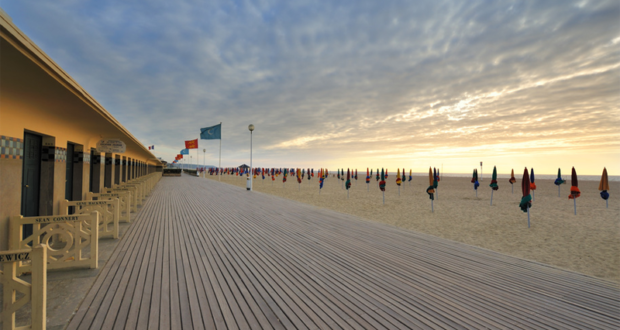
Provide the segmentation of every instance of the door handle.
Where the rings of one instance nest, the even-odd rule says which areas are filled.
[[[25,185],[26,188],[29,188],[29,185]]]

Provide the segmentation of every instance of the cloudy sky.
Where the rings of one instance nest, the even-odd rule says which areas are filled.
[[[15,1],[1,0],[0,5],[17,25],[144,144],[157,146],[155,154],[171,161],[186,140],[198,138],[200,128],[223,122],[223,166],[233,166],[249,162],[250,136],[246,125],[254,123],[254,164],[258,166],[349,167],[403,167],[417,171],[444,164],[445,172],[469,172],[483,160],[486,167],[496,165],[501,173],[532,166],[540,173],[555,173],[560,166],[567,172],[575,165],[579,174],[599,174],[605,165],[613,176],[620,172],[620,3],[616,1],[309,1],[305,0],[287,1]],[[200,164],[206,148],[206,164],[217,164],[218,141],[200,141]]]

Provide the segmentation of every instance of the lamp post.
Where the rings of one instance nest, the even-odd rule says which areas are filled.
[[[203,172],[205,179],[206,177],[206,149],[203,149],[203,167],[202,174]]]
[[[250,162],[250,173],[248,190],[252,191],[253,175],[252,153],[252,133],[254,129],[255,128],[253,124],[249,124],[248,128],[251,134],[251,143]]]

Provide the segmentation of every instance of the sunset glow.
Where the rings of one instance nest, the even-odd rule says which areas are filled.
[[[124,1],[89,2],[54,2],[2,1],[2,9],[31,38],[145,145],[156,145],[155,154],[171,162],[186,140],[198,138],[200,128],[222,122],[222,166],[235,166],[249,162],[250,137],[246,126],[252,122],[255,166],[411,168],[415,171],[442,164],[446,173],[469,173],[482,161],[490,167],[497,165],[499,173],[509,173],[512,168],[535,167],[538,173],[549,174],[575,166],[581,174],[599,175],[605,165],[611,176],[620,174],[620,5],[617,1],[557,2],[517,2],[449,1],[416,3],[409,1],[306,2],[268,1],[259,3],[155,1],[128,3]],[[192,151],[193,163],[217,165],[218,143],[199,140],[199,157]]]

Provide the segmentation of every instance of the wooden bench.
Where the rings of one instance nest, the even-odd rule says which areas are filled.
[[[85,222],[91,227],[97,226],[99,219],[99,212],[92,212],[86,215],[69,215],[30,217],[16,216],[9,221],[9,249],[14,250],[28,249],[39,244],[46,244],[49,248],[47,255],[47,269],[53,269],[79,267],[98,268],[98,231],[86,230]],[[31,271],[32,265],[28,262],[19,262],[17,266],[18,274]],[[32,235],[23,238],[23,225],[32,225]],[[90,249],[89,257],[83,257],[86,248]],[[53,239],[54,235],[58,239]]]
[[[88,201],[69,201],[65,200],[60,202],[60,215],[68,215],[70,206],[74,208],[74,214],[88,214],[94,211],[99,212],[99,224],[95,227],[90,227],[90,223],[86,223],[84,230],[89,231],[97,227],[99,238],[111,237],[115,239],[119,238],[120,201],[116,198],[112,200]]]
[[[3,265],[0,271],[0,282],[3,287],[3,306],[0,320],[2,324],[2,328],[6,330],[28,329],[37,330],[45,330],[46,326],[47,258],[48,247],[44,244],[40,244],[31,249],[25,249],[4,251],[0,252],[0,261]],[[15,313],[30,301],[31,307],[31,325],[16,328]],[[25,261],[30,261],[32,268],[31,284],[18,277],[18,264]]]

